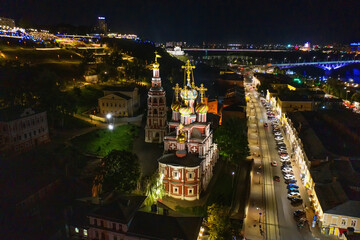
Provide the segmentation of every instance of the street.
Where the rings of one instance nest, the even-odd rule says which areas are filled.
[[[292,206],[287,198],[288,191],[280,168],[281,164],[279,155],[277,151],[274,136],[265,110],[261,103],[257,92],[251,88],[246,87],[247,92],[250,99],[248,103],[248,133],[250,150],[254,157],[254,165],[252,174],[251,189],[250,197],[247,216],[245,223],[244,231],[246,239],[314,239],[309,229],[309,224],[300,230],[297,226],[297,222],[293,216],[293,212],[298,209],[304,210],[303,204],[296,207]],[[298,177],[300,173],[296,165],[292,162],[293,169],[300,189],[300,193],[303,199],[306,197],[305,189]],[[280,176],[280,183],[273,180],[274,176]],[[278,166],[274,167],[269,164],[273,161],[277,161]],[[285,140],[289,154],[291,154],[291,150]],[[268,123],[269,127],[264,127],[264,123]]]

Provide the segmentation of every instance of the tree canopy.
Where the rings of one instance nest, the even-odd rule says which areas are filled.
[[[137,155],[126,151],[112,150],[109,154],[102,159],[100,167],[99,174],[95,180],[95,185],[101,185],[102,191],[109,192],[113,191],[121,193],[130,193],[137,188],[138,181],[140,177],[140,168]]]
[[[222,240],[226,240],[231,239],[232,234],[231,221],[230,223],[229,213],[228,209],[226,207],[215,204],[211,204],[213,205],[208,206],[208,214],[207,223],[209,230],[210,235],[210,239]]]
[[[235,118],[231,118],[223,122],[223,123],[216,131],[214,135],[216,141],[218,145],[220,151],[219,152],[222,157],[226,160],[235,164],[244,159],[249,155],[248,141],[247,136],[247,124],[246,119]]]
[[[160,172],[155,172],[153,175],[145,180],[145,193],[147,197],[147,198],[145,201],[145,205],[150,206],[156,203],[158,199],[163,199],[161,198],[165,196],[165,189],[163,184],[162,183],[162,176],[158,173]]]

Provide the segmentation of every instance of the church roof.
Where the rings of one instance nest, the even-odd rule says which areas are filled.
[[[192,240],[196,240],[198,236],[202,222],[202,218],[198,217],[177,217],[162,215],[147,212],[137,211],[131,223],[127,234],[131,235],[140,236],[144,238],[151,239],[175,239]]]
[[[128,86],[124,87],[116,86],[106,86],[102,89],[105,91],[118,91],[129,92],[133,92],[135,90],[136,86]]]
[[[193,167],[199,166],[203,160],[204,159],[199,158],[197,154],[193,154],[187,153],[185,157],[179,157],[174,153],[170,153],[164,155],[158,159],[158,162],[174,166],[178,166]]]

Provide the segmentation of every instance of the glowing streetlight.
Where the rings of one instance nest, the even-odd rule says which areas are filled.
[[[107,119],[111,119],[112,115],[111,113],[108,113],[106,116]]]
[[[113,130],[114,129],[114,125],[113,124],[109,124],[108,127],[109,130]]]

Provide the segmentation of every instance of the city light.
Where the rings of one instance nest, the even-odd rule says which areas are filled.
[[[111,119],[112,115],[111,113],[108,113],[106,116],[107,119]]]
[[[109,124],[108,128],[109,130],[113,130],[114,128],[113,124]]]

